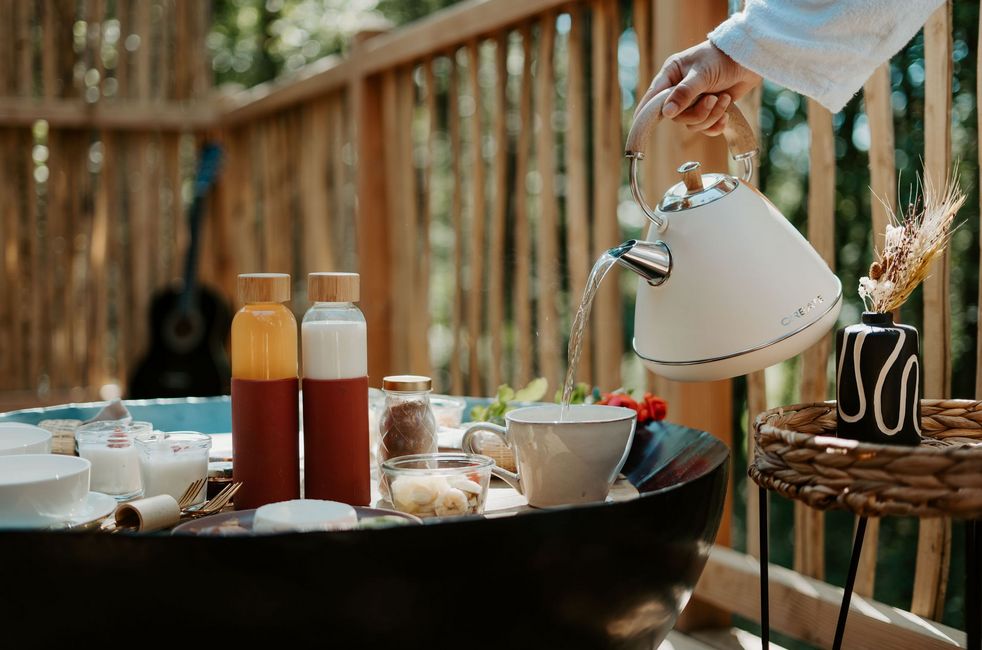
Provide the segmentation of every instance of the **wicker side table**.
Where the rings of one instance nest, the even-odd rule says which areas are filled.
[[[965,520],[966,587],[965,623],[968,649],[982,649],[982,623],[980,603],[982,580],[979,558],[982,553],[982,466],[982,402],[967,400],[922,400],[922,445],[914,447],[865,444],[836,437],[836,402],[802,404],[773,409],[760,414],[755,420],[755,455],[748,474],[759,485],[760,513],[761,610],[762,639],[766,646],[769,634],[768,605],[767,491],[773,491],[821,510],[848,510],[859,516],[844,593],[832,648],[841,647],[868,516],[954,517]]]

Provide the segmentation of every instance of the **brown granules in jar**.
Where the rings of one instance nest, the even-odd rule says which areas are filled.
[[[408,401],[390,406],[384,413],[380,425],[380,461],[407,455],[435,452],[437,447],[436,442],[436,427],[434,418],[428,404],[422,401]]]

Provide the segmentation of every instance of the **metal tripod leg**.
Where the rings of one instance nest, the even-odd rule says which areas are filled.
[[[768,566],[768,505],[767,490],[763,487],[759,487],[759,538],[760,560],[760,594],[761,641],[763,650],[768,650],[769,646],[769,589]]]
[[[979,522],[975,520],[966,520],[965,525],[965,541],[964,545],[966,568],[965,596],[966,600],[965,615],[965,627],[967,638],[967,649],[972,650],[980,650],[982,646],[982,620],[980,620],[980,591],[982,591],[979,554],[982,550],[982,540],[979,535]]]
[[[841,647],[853,590],[866,529],[867,517],[860,517],[858,521],[846,583],[838,617],[833,646],[833,650],[839,650]]]

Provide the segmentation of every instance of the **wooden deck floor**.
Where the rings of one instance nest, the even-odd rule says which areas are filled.
[[[657,650],[761,650],[761,641],[759,637],[747,631],[735,628],[725,629],[703,630],[685,633],[673,631]],[[785,650],[772,641],[769,647],[774,650]]]

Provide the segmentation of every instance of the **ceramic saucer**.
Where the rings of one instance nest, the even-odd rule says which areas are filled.
[[[226,512],[183,523],[173,529],[172,534],[177,535],[220,536],[240,536],[253,535],[253,521],[255,509]],[[421,520],[414,516],[392,510],[354,506],[359,521],[358,528],[353,530],[388,527],[394,525],[405,525],[422,524]],[[404,520],[399,522],[394,520]]]
[[[91,491],[87,496],[83,505],[68,518],[49,527],[54,530],[79,529],[85,529],[93,526],[98,522],[114,512],[117,505],[116,499],[103,493]]]

